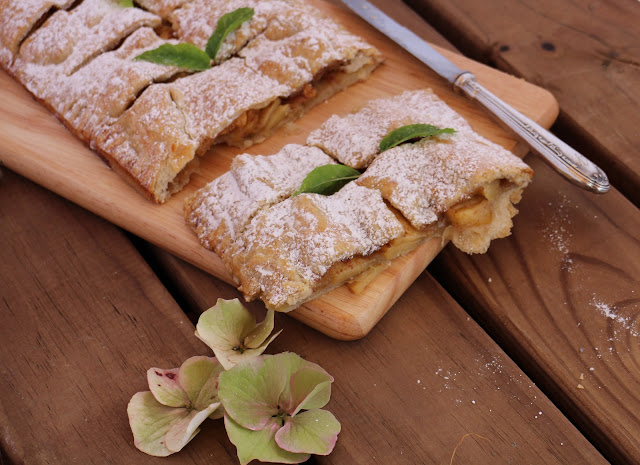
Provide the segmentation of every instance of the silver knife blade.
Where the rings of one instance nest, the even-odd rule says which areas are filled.
[[[410,30],[395,21],[369,2],[364,0],[340,0],[347,6],[362,18],[424,63],[437,73],[448,81],[453,84],[460,75],[466,73],[467,71],[462,70],[453,63],[438,52],[421,38]]]
[[[606,174],[596,165],[548,131],[507,104],[478,83],[471,72],[462,70],[441,54],[425,41],[407,28],[399,24],[366,0],[342,0],[342,2],[362,18],[424,63],[471,99],[475,101],[519,137],[548,164],[569,181],[587,190],[601,194],[608,192],[611,187]]]

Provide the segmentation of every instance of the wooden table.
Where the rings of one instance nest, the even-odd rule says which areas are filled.
[[[428,40],[494,65],[549,89],[559,100],[562,115],[553,130],[604,167],[616,188],[600,198],[567,184],[531,155],[526,159],[536,171],[535,183],[527,190],[511,237],[494,242],[486,255],[468,257],[449,246],[364,340],[337,342],[281,314],[275,324],[285,330],[269,352],[295,351],[325,367],[337,379],[329,408],[339,417],[343,428],[332,456],[311,458],[312,463],[359,464],[531,464],[640,463],[640,214],[639,109],[640,9],[634,0],[601,2],[535,1],[411,0],[412,6],[429,21],[429,25],[402,3],[380,1],[376,3]],[[211,422],[184,451],[166,459],[151,459],[133,448],[125,408],[133,392],[145,389],[144,373],[149,366],[177,366],[190,355],[208,352],[193,336],[193,320],[218,299],[240,296],[230,287],[5,169],[0,182],[0,431],[2,464],[238,463],[220,422]],[[258,315],[265,312],[259,304],[250,306]]]

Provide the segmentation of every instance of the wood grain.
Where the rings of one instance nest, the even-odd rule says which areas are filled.
[[[164,205],[153,205],[140,197],[83,145],[73,137],[39,104],[5,74],[0,74],[0,97],[6,108],[0,115],[0,160],[12,169],[149,241],[159,245],[226,281],[231,282],[219,258],[213,253],[201,247],[183,220],[182,207],[185,196],[227,170],[232,157],[240,150],[221,147],[204,160],[201,172],[181,194],[177,195]],[[431,86],[454,108],[469,120],[478,132],[510,149],[517,149],[516,142],[471,103],[451,91],[437,76],[363,22],[339,8],[318,1],[318,4],[354,32],[365,37],[381,50],[387,58],[385,64],[366,82],[355,86],[314,109],[297,123],[297,132],[282,131],[267,142],[251,148],[248,153],[273,154],[287,143],[303,143],[309,131],[317,127],[334,113],[344,114],[357,108],[372,98],[397,94],[405,90]],[[398,260],[368,287],[363,295],[355,296],[344,286],[294,312],[296,317],[336,338],[353,339],[365,336],[440,249],[437,243],[429,243],[411,255]],[[448,52],[461,67],[473,70],[486,86],[532,118],[548,127],[557,115],[556,103],[549,93],[523,81]]]
[[[282,314],[276,315],[276,328],[284,330],[267,352],[294,351],[324,367],[335,377],[332,399],[327,408],[336,414],[343,426],[334,452],[327,457],[314,457],[319,464],[382,465],[526,463],[547,464],[598,464],[606,462],[509,358],[443,290],[428,274],[424,272],[366,338],[350,342],[335,341]],[[167,284],[181,295],[187,296],[193,313],[200,313],[220,299],[241,297],[237,291],[165,252],[159,252],[157,269],[172,280]],[[250,304],[259,321],[265,313],[261,305]]]
[[[95,464],[204,463],[236,464],[235,451],[227,439],[221,422],[213,423],[194,442],[194,446],[180,455],[162,459],[154,459],[134,449],[126,412],[127,402],[136,391],[148,390],[145,371],[152,366],[175,367],[191,355],[208,354],[208,349],[193,336],[194,328],[121,231],[84,210],[5,170],[0,182],[0,267],[0,342],[0,447],[11,464]]]
[[[640,464],[640,303],[640,212],[616,190],[600,198],[563,183],[558,191],[559,179],[538,160],[528,160],[536,171],[536,179],[520,204],[519,225],[510,238],[495,242],[485,256],[467,256],[447,247],[429,270],[445,287],[485,328],[584,433],[614,464]]]
[[[460,0],[405,0],[411,5],[466,55],[481,61],[494,63],[501,69],[524,78],[551,91],[560,102],[561,112],[557,129],[562,136],[605,169],[615,186],[636,204],[640,206],[640,167],[637,154],[640,138],[637,123],[640,119],[640,11],[636,1],[620,0],[588,2],[522,0],[517,2]]]

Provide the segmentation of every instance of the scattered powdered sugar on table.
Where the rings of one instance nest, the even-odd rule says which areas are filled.
[[[548,206],[553,213],[547,225],[543,230],[544,236],[548,239],[551,244],[552,248],[558,251],[564,255],[563,265],[568,271],[572,271],[573,259],[569,256],[571,240],[571,233],[569,227],[572,224],[569,210],[572,206],[572,201],[563,195],[558,203],[549,202]]]
[[[603,316],[616,322],[617,323],[632,336],[636,337],[640,336],[640,332],[633,328],[633,319],[619,314],[614,306],[608,304],[598,299],[594,295],[591,301],[591,303]]]

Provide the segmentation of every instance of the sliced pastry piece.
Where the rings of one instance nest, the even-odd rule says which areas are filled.
[[[357,112],[343,116],[334,115],[319,128],[311,133],[306,141],[308,145],[317,146],[344,164],[357,169],[366,168],[378,154],[380,141],[391,131],[403,126],[414,124],[429,124],[443,128],[454,128],[459,132],[472,130],[466,120],[454,111],[430,90],[430,89],[406,92],[396,97],[371,101]]]
[[[293,6],[287,10],[287,15],[279,15],[270,22],[263,32],[238,53],[246,60],[248,66],[267,75],[298,92],[302,91],[306,85],[311,85],[315,94],[321,91],[323,81],[328,81],[335,93],[335,87],[342,88],[363,77],[360,73],[367,74],[382,61],[379,52],[360,38],[346,31],[342,27],[313,8],[306,5]]]
[[[468,253],[485,253],[491,240],[509,235],[512,224],[511,218],[518,212],[512,205],[519,202],[522,191],[531,180],[533,172],[524,162],[503,148],[475,133],[466,121],[430,90],[407,91],[400,96],[372,101],[359,111],[342,117],[334,116],[309,136],[307,143],[321,148],[340,161],[354,167],[369,166],[356,183],[380,190],[384,199],[396,208],[419,230],[439,225],[445,239],[451,239],[457,247]],[[455,130],[455,134],[445,134],[402,145],[380,153],[379,143],[391,131],[410,124],[426,124]]]
[[[47,16],[52,11],[59,9],[66,9],[72,4],[74,0],[0,0],[0,66],[7,70],[10,70],[14,58],[18,51],[20,45],[24,40]]]
[[[206,71],[181,78],[171,83],[150,85],[130,108],[122,114],[114,124],[100,134],[95,142],[95,148],[107,158],[115,169],[126,174],[146,196],[156,202],[164,202],[172,193],[182,189],[197,161],[196,154],[203,154],[226,129],[250,123],[247,115],[258,113],[286,90],[279,83],[248,68],[240,58],[233,58]]]
[[[285,200],[269,208],[261,210],[231,246],[229,252],[231,262],[228,268],[247,299],[261,298],[268,307],[280,311],[288,311],[342,284],[371,267],[387,261],[381,250],[394,239],[404,235],[404,229],[401,223],[386,205],[377,191],[350,183],[334,195],[302,194]]]
[[[23,43],[13,65],[13,71],[24,86],[40,99],[46,96],[47,89],[59,85],[60,79],[69,76],[98,55],[114,48],[133,31],[144,26],[154,27],[160,24],[161,18],[138,8],[121,7],[118,0],[85,0],[71,11],[61,10],[55,13]]]
[[[520,201],[523,190],[531,180],[533,172],[525,163],[501,147],[470,131],[461,131],[444,137],[428,138],[412,144],[405,144],[388,150],[377,156],[365,172],[356,182],[361,185],[379,190],[384,198],[407,218],[416,229],[424,229],[437,224],[443,229],[443,239],[451,239],[456,246],[467,253],[485,253],[491,240],[508,236],[512,226],[512,218],[518,212],[513,205]]]
[[[245,227],[258,212],[291,196],[299,187],[307,173],[319,166],[336,163],[319,149],[300,145],[291,144],[286,146],[279,153],[269,156],[238,155],[233,161],[229,171],[198,191],[185,202],[185,217],[189,225],[193,228],[202,244],[220,255],[228,263],[230,246],[237,237],[243,233]]]

